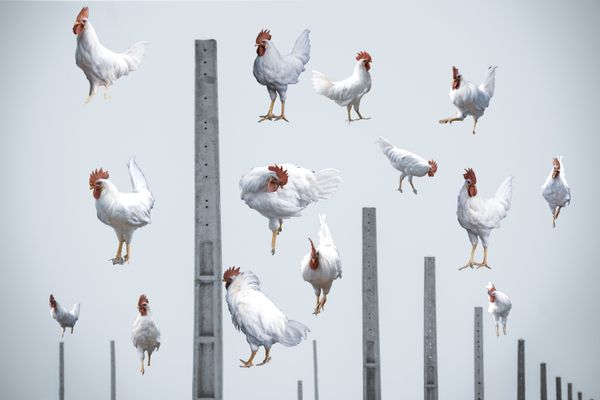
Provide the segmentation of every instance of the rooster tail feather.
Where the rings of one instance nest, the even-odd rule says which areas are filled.
[[[498,67],[494,65],[491,65],[486,72],[485,78],[484,80],[479,87],[481,90],[485,92],[491,97],[494,95],[495,85],[495,71]]]
[[[131,157],[128,163],[128,166],[132,188],[134,192],[138,192],[142,189],[147,189],[147,183],[144,175],[142,171],[135,161],[135,157]]]
[[[125,51],[124,55],[126,56],[125,59],[129,67],[130,71],[134,71],[137,70],[143,59],[145,55],[146,49],[148,42],[146,41],[142,41],[134,44],[128,49]]]
[[[315,174],[316,181],[316,185],[318,192],[318,198],[324,200],[329,198],[332,194],[336,192],[338,188],[342,181],[339,170],[329,168],[318,171]]]
[[[293,320],[288,320],[286,329],[282,335],[278,338],[278,342],[286,347],[290,347],[298,345],[302,340],[306,339],[307,333],[311,331],[308,327],[301,323]]]
[[[73,307],[71,311],[72,315],[77,319],[79,318],[80,308],[80,303],[76,303]]]
[[[329,97],[330,89],[333,85],[332,81],[331,81],[322,73],[317,71],[313,71],[313,75],[312,80],[313,87],[316,93],[324,96]]]
[[[386,157],[390,158],[390,154],[391,152],[395,147],[394,145],[384,138],[380,136],[377,143],[379,144],[382,151]]]
[[[310,30],[305,29],[300,35],[297,39],[292,50],[291,54],[295,55],[302,63],[304,65],[306,65],[310,59],[310,41],[309,36]]]
[[[511,206],[512,192],[512,182],[514,178],[513,176],[510,176],[501,183],[496,192],[495,197],[504,207],[507,212]]]
[[[319,236],[320,243],[324,243],[326,241],[331,241],[332,238],[331,235],[328,225],[326,221],[326,215],[322,214],[319,214],[320,225],[320,229]]]

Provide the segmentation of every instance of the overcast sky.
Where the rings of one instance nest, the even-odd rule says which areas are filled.
[[[505,400],[516,395],[517,338],[526,338],[527,398],[538,398],[539,362],[548,362],[549,392],[554,397],[554,377],[560,375],[588,398],[600,398],[600,321],[596,289],[600,276],[597,261],[598,186],[595,177],[598,144],[598,3],[593,1],[358,2],[90,3],[90,19],[104,45],[119,52],[138,40],[149,40],[147,56],[139,70],[117,82],[105,102],[102,88],[90,104],[83,105],[89,85],[74,59],[76,40],[71,28],[82,3],[0,3],[1,76],[0,161],[0,218],[2,222],[0,300],[4,306],[0,390],[6,399],[52,398],[57,395],[59,326],[49,315],[48,296],[52,292],[65,307],[81,301],[81,315],[73,335],[65,335],[66,398],[96,400],[109,397],[109,340],[116,340],[118,397],[124,399],[189,399],[192,382],[193,287],[194,39],[218,39],[223,264],[256,272],[266,293],[288,316],[311,327],[310,339],[293,349],[275,345],[269,366],[241,370],[238,359],[250,355],[244,335],[234,329],[224,307],[224,388],[227,399],[295,399],[296,380],[304,380],[305,393],[312,393],[312,339],[318,340],[321,399],[359,399],[362,395],[361,286],[361,207],[377,206],[382,390],[384,398],[420,399],[423,390],[422,319],[423,256],[437,256],[439,392],[443,399],[469,399],[473,392],[473,306],[487,307],[485,285],[490,279],[513,300],[508,336],[496,339],[491,318],[484,312],[486,399]],[[302,217],[287,222],[278,240],[278,253],[271,257],[268,221],[239,200],[238,179],[251,167],[289,161],[313,169],[332,167],[341,170],[344,183],[331,199],[308,207]],[[131,264],[117,268],[106,260],[114,256],[117,243],[112,229],[98,221],[87,181],[90,170],[103,166],[121,191],[130,191],[126,162],[134,154],[156,198],[152,224],[134,233]],[[467,235],[456,220],[456,200],[465,167],[475,168],[480,196],[491,196],[505,176],[515,175],[513,205],[501,228],[491,233],[489,259],[492,270],[458,272],[471,250]],[[286,114],[291,123],[255,123],[270,105],[267,91],[252,76],[255,37],[261,28],[270,28],[276,48],[287,53],[303,29],[311,29],[312,57],[298,84],[289,87]],[[318,231],[318,213],[325,213],[343,260],[344,278],[334,283],[324,314],[313,317],[314,293],[300,275],[299,263]],[[373,89],[362,101],[361,112],[372,119],[347,126],[344,109],[312,92],[309,73],[314,68],[337,80],[350,76],[357,50],[371,53]],[[441,127],[437,121],[456,112],[448,99],[452,65],[458,66],[466,79],[479,82],[490,64],[498,64],[496,93],[474,136],[470,133],[472,120]],[[419,194],[397,192],[398,175],[375,143],[379,135],[440,165],[436,177],[414,179]],[[163,343],[143,378],[130,337],[138,294],[147,293]],[[553,155],[563,155],[566,175],[572,189],[572,204],[561,213],[556,230],[539,189],[550,171]]]

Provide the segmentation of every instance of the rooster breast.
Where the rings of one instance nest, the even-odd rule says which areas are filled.
[[[491,97],[489,94],[479,89],[478,86],[471,82],[462,82],[460,87],[456,90],[451,90],[450,94],[450,98],[452,102],[459,111],[462,116],[470,115],[477,119],[483,115],[485,110],[489,105]]]
[[[552,172],[542,187],[542,194],[553,213],[556,207],[564,207],[569,204],[571,199],[570,188],[562,174],[555,179],[552,178]]]
[[[301,270],[303,279],[311,284],[318,295],[322,289],[327,294],[328,294],[334,280],[342,277],[342,269],[340,257],[336,247],[332,245],[327,246],[319,246],[318,250],[319,256],[319,263],[318,268],[314,269],[310,268],[310,264],[311,254],[309,253],[304,257],[301,263]]]
[[[144,351],[152,352],[160,347],[160,333],[151,317],[139,315],[134,323],[134,328],[132,332],[132,342],[135,347]]]
[[[494,302],[489,302],[488,312],[493,315],[497,317],[506,318],[508,315],[512,307],[511,301],[507,295],[498,291],[494,292],[496,298]]]

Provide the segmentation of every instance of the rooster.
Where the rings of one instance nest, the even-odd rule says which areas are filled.
[[[571,199],[570,188],[566,180],[564,168],[564,164],[562,160],[562,156],[553,158],[553,168],[542,187],[542,195],[549,205],[552,215],[553,228],[556,226],[556,221],[562,208],[569,204]]]
[[[302,210],[312,203],[329,198],[337,189],[341,181],[338,170],[332,169],[324,169],[317,172],[290,164],[283,164],[279,166],[275,164],[263,167],[256,167],[243,176],[240,181],[241,199],[250,207],[269,219],[269,228],[272,232],[271,253],[275,255],[276,237],[282,230],[283,219],[300,216]]]
[[[58,303],[52,294],[50,294],[49,300],[51,311],[51,317],[58,322],[62,329],[61,337],[63,339],[66,327],[71,329],[71,334],[73,334],[73,330],[76,323],[79,317],[80,307],[80,303],[75,304],[70,311],[68,311]]]
[[[353,74],[349,77],[341,81],[333,82],[320,72],[314,70],[312,81],[315,92],[328,98],[334,101],[339,105],[347,108],[348,118],[349,123],[356,120],[351,119],[351,111],[353,107],[358,116],[358,120],[369,119],[362,116],[359,111],[361,98],[371,90],[371,80],[370,71],[372,59],[369,53],[362,51],[356,55],[356,63]]]
[[[488,251],[489,237],[492,229],[500,227],[500,221],[505,218],[511,205],[512,189],[512,176],[505,179],[500,185],[497,190],[494,198],[486,199],[481,198],[478,194],[476,185],[477,181],[475,173],[470,167],[463,175],[465,182],[460,191],[458,198],[457,215],[460,225],[467,231],[472,247],[470,258],[467,264],[459,269],[460,270],[477,265],[477,268],[484,267],[491,269],[488,264]],[[484,249],[484,258],[482,263],[475,263],[474,258],[474,254],[478,243],[478,239],[481,239]]]
[[[149,301],[145,294],[141,294],[138,300],[138,309],[139,313],[133,324],[132,338],[133,346],[137,349],[141,362],[141,366],[140,371],[143,376],[145,372],[144,363],[145,353],[148,353],[148,360],[147,365],[151,367],[151,356],[154,351],[158,351],[161,344],[160,337],[160,333],[152,319],[149,305]]]
[[[478,86],[471,82],[464,80],[460,74],[457,68],[452,66],[453,76],[452,84],[449,96],[451,101],[457,109],[457,113],[455,117],[444,118],[439,121],[440,125],[457,121],[463,121],[467,116],[472,115],[474,122],[472,133],[475,134],[476,126],[479,118],[484,114],[485,110],[489,105],[490,101],[494,94],[495,80],[495,71],[498,66],[490,66],[487,71],[484,82]]]
[[[313,241],[309,238],[311,248],[309,253],[305,255],[301,263],[301,270],[303,279],[312,285],[316,296],[316,305],[313,314],[317,315],[324,310],[324,306],[327,300],[327,296],[331,288],[333,281],[342,277],[342,269],[340,257],[337,248],[334,243],[324,215],[319,215],[320,224],[319,239],[319,247],[315,248]]]
[[[499,337],[499,322],[501,322],[503,326],[503,331],[504,335],[507,335],[507,318],[512,306],[510,299],[507,295],[497,290],[491,281],[487,284],[486,288],[488,292],[489,303],[488,312],[491,314],[495,324],[496,330],[496,336]]]
[[[278,343],[288,347],[296,346],[305,338],[310,329],[297,321],[289,320],[279,309],[260,289],[260,283],[257,277],[250,271],[241,273],[239,268],[232,267],[226,270],[223,275],[226,291],[226,299],[234,327],[243,332],[251,349],[251,355],[247,361],[240,359],[243,367],[248,368],[253,366],[253,361],[260,346],[265,347],[265,358],[258,366],[266,364],[271,360],[270,351],[273,344]]]
[[[407,177],[415,195],[417,191],[413,184],[412,180],[413,176],[421,177],[426,175],[433,178],[438,168],[436,161],[433,160],[427,161],[419,156],[408,151],[396,147],[380,136],[378,142],[384,155],[387,157],[394,168],[401,172],[398,189],[402,194],[402,182]]]
[[[89,187],[93,194],[98,219],[115,230],[118,241],[118,248],[115,258],[111,259],[113,265],[118,264],[129,263],[131,256],[131,249],[130,245],[134,231],[146,225],[151,222],[150,213],[154,203],[154,199],[148,187],[143,173],[133,158],[128,161],[129,173],[133,189],[133,193],[121,193],[109,179],[109,172],[101,169],[92,171],[89,178]],[[122,257],[123,244],[126,244],[126,256]]]
[[[259,122],[267,120],[283,120],[289,123],[284,114],[287,88],[291,84],[295,84],[299,81],[299,77],[310,58],[310,44],[309,35],[310,31],[306,29],[298,37],[290,54],[286,55],[281,55],[276,47],[271,41],[272,37],[269,30],[261,30],[256,39],[257,55],[253,68],[253,72],[257,82],[264,86],[266,86],[271,100],[270,106],[266,115],[260,116]],[[279,94],[281,105],[281,113],[278,117],[273,114],[273,109],[277,94]]]
[[[90,87],[88,96],[85,102],[88,103],[96,93],[99,86],[105,86],[105,99],[110,99],[108,88],[113,84],[121,77],[129,74],[129,72],[137,70],[144,57],[146,49],[147,43],[144,41],[136,43],[123,53],[116,53],[108,49],[101,44],[97,35],[92,25],[89,20],[89,8],[84,6],[79,13],[73,26],[73,32],[77,37],[77,46],[75,56],[77,66],[82,69],[89,83]]]

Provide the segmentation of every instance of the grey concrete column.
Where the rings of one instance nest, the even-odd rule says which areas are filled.
[[[115,341],[111,339],[110,344],[110,355],[111,363],[110,361],[111,371],[111,400],[116,400],[116,373],[115,350]]]
[[[525,400],[525,341],[522,339],[518,339],[518,375],[517,379],[518,387],[517,400]]]
[[[547,400],[547,372],[546,363],[541,363],[540,366],[540,396],[541,400]]]
[[[572,383],[568,383],[567,386],[567,396],[568,400],[573,400],[573,390]]]
[[[561,379],[560,377],[556,377],[556,400],[562,400],[562,390]]]
[[[65,396],[64,377],[64,342],[61,341],[59,344],[59,400],[64,400]]]
[[[297,383],[297,396],[298,400],[302,400],[303,398],[303,384],[301,380],[298,380]]]
[[[376,225],[376,208],[362,208],[363,258],[363,274],[362,278],[363,310],[363,400],[381,400],[379,328],[378,307],[377,248]]]
[[[436,304],[435,267],[435,257],[425,257],[424,267],[424,364],[424,400],[438,400],[438,376],[437,353]]]
[[[313,340],[313,350],[314,370],[314,399],[317,400],[319,399],[318,380],[318,375],[317,354],[317,345],[316,340]]]
[[[213,40],[195,40],[195,277],[194,281],[195,291],[193,372],[192,400],[223,400],[222,320],[222,276],[220,197],[219,152],[217,66],[217,42]]]
[[[484,373],[483,350],[483,311],[482,307],[475,307],[474,310],[474,400],[484,400]]]

